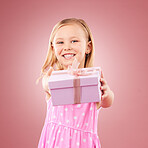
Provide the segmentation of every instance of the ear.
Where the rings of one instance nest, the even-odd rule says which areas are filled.
[[[53,45],[51,45],[52,52],[55,53],[55,51]]]
[[[92,51],[92,42],[90,40],[87,44],[87,47],[85,53],[88,54]]]

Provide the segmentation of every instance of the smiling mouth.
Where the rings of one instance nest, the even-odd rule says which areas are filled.
[[[65,59],[69,59],[73,58],[76,54],[69,53],[67,54],[62,55]]]

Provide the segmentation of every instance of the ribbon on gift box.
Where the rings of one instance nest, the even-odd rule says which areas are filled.
[[[72,67],[70,64],[68,67],[68,73],[75,76],[73,81],[74,93],[74,104],[78,104],[81,103],[80,98],[81,91],[80,88],[81,90],[80,85],[80,80],[78,76],[80,72],[78,69],[79,64],[80,64],[76,58],[75,58],[72,64]]]
[[[96,73],[96,69],[91,70],[91,72],[88,70],[83,70],[85,69],[81,70],[83,69],[78,69],[79,64],[80,64],[76,58],[75,58],[72,64],[72,66],[68,66],[68,73],[75,76],[73,81],[74,93],[74,104],[80,104],[81,102],[81,93],[80,80],[79,76],[86,76],[91,75],[95,73]]]
[[[81,94],[80,96],[81,92],[80,81],[80,79],[75,77],[73,81],[74,93],[74,104],[80,104],[81,102],[81,96],[80,98]]]

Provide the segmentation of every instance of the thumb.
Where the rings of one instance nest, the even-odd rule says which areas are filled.
[[[54,70],[53,67],[50,67],[48,71],[47,72],[47,76],[50,76],[53,70]]]
[[[101,69],[101,78],[104,78],[104,75]]]

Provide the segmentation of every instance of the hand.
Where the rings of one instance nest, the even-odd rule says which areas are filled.
[[[105,79],[102,70],[101,72],[101,80],[100,78],[101,85],[100,90],[102,91],[101,102],[101,106],[105,108],[106,107],[108,107],[112,105],[114,99],[114,95],[110,88],[109,87]]]
[[[48,86],[48,81],[51,74],[53,70],[53,69],[54,68],[50,67],[46,74],[43,76],[42,81],[42,86],[44,90],[45,91],[48,98],[50,98],[51,94]]]

